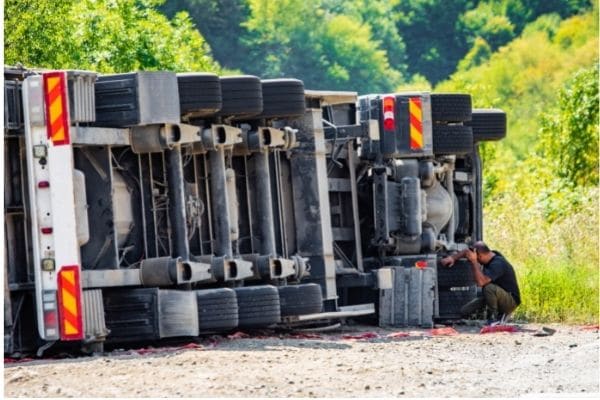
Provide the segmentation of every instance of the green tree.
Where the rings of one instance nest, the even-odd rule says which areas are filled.
[[[593,63],[598,58],[598,24],[591,12],[564,20],[559,26],[552,30],[556,32],[551,36],[546,28],[548,18],[544,16],[540,17],[545,23],[534,22],[532,26],[537,26],[540,30],[526,28],[523,35],[492,54],[488,61],[476,67],[458,71],[447,81],[437,85],[437,90],[448,91],[462,91],[473,94],[474,107],[500,107],[508,113],[509,134],[501,146],[509,146],[519,160],[527,157],[538,140],[538,134],[540,127],[537,115],[553,106],[564,81],[574,72]],[[572,43],[566,48],[563,43]]]
[[[77,51],[72,40],[65,40],[65,38],[72,38],[75,31],[75,26],[70,12],[75,0],[42,0],[38,1],[30,0],[6,0],[4,11],[4,51],[5,63],[10,64],[21,63],[26,66],[60,68],[67,66],[73,53]]]
[[[231,69],[245,69],[248,50],[241,41],[248,34],[243,24],[249,17],[249,8],[247,0],[178,0],[174,1],[168,1],[160,8],[168,16],[172,18],[178,11],[187,11],[202,35],[210,44],[214,58],[224,67]]]
[[[390,64],[394,69],[405,75],[407,58],[406,53],[406,47],[402,38],[396,27],[397,16],[394,12],[394,6],[401,0],[355,0],[351,1],[343,0],[324,0],[323,4],[326,10],[335,15],[344,15],[349,16],[363,24],[368,25],[372,34],[372,40],[380,43],[380,47],[385,50]]]
[[[475,9],[467,11],[459,18],[458,25],[469,45],[473,45],[476,37],[483,38],[493,51],[495,50],[515,37],[514,27],[508,17],[498,13],[498,7],[494,7],[492,3],[481,2]]]
[[[550,113],[544,114],[543,119],[541,140],[538,145],[538,150],[543,158],[550,162],[559,177],[564,179],[572,186],[584,186],[597,187],[598,182],[599,111],[598,64],[590,68],[579,71],[569,80],[559,94],[557,107]]]
[[[407,65],[409,74],[420,74],[425,76],[431,83],[435,84],[448,77],[455,69],[458,62],[469,50],[469,46],[466,40],[456,28],[460,17],[467,10],[473,8],[475,1],[471,0],[414,0],[400,2],[393,8],[398,17],[397,28],[405,42],[408,59]]]
[[[557,13],[563,18],[567,17],[590,10],[592,6],[592,1],[588,0],[492,0],[492,2],[502,5],[503,12],[515,26],[517,32],[521,32],[527,24],[542,15],[552,13]]]
[[[593,4],[588,0],[413,0],[397,2],[394,6],[397,20],[397,29],[406,46],[408,72],[411,76],[416,73],[423,75],[434,84],[446,79],[456,68],[457,64],[472,48],[477,37],[483,37],[493,50],[508,43],[520,34],[526,25],[544,14],[557,13],[563,18],[589,10]]]
[[[492,54],[492,50],[489,44],[482,37],[477,37],[475,41],[471,50],[467,54],[459,63],[457,67],[457,71],[465,71],[480,65],[489,59]]]
[[[328,75],[332,77],[331,88],[342,90],[346,89],[355,90],[362,93],[373,92],[392,91],[401,79],[401,74],[390,66],[385,51],[379,48],[377,43],[371,40],[370,26],[361,23],[347,16],[339,15],[331,18],[327,23],[327,29],[323,38],[323,46],[324,54],[328,55],[334,63],[328,70]]]
[[[302,79],[307,87],[317,89],[355,90],[363,92],[391,91],[400,82],[401,74],[391,67],[384,50],[379,46],[379,42],[373,40],[370,26],[348,16],[328,14],[321,6],[321,1],[283,0],[275,2],[262,0],[250,0],[250,18],[245,24],[249,33],[245,41],[246,46],[253,51],[248,51],[248,60],[244,67],[244,71],[265,77],[278,77],[287,76]]]
[[[49,1],[8,0],[6,4],[5,25],[5,61],[10,64],[20,62],[29,67],[88,69],[104,72],[119,72],[137,70],[216,71],[220,68],[213,60],[208,46],[185,13],[178,13],[171,21],[155,10],[162,0],[81,0],[76,2],[67,0]]]

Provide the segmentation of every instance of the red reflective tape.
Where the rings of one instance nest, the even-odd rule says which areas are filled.
[[[52,104],[61,94],[61,85],[59,81],[59,84],[58,84],[53,88],[51,90],[48,94],[48,98],[49,104]]]
[[[70,144],[69,125],[69,114],[66,89],[67,82],[66,73],[59,71],[43,73],[43,80],[45,107],[46,122],[47,128],[47,137],[52,141],[54,145],[65,145]],[[53,121],[50,111],[55,102],[59,102],[60,113],[56,115]],[[49,80],[58,78],[58,82],[55,87],[50,87]]]
[[[77,287],[76,283],[71,283],[62,273],[60,276],[60,284],[61,288],[66,290],[70,293],[74,295],[75,295]]]
[[[61,340],[82,340],[84,337],[82,315],[81,288],[79,267],[76,265],[62,267],[58,275],[58,300],[59,304],[60,336]],[[71,276],[72,280],[67,278],[67,274]]]
[[[422,133],[422,122],[417,119],[413,114],[410,114],[410,123],[412,127],[420,133]]]
[[[410,143],[410,145],[411,149],[421,149],[422,147],[415,139],[411,138]]]
[[[64,122],[62,116],[64,114],[60,114],[54,121],[51,121],[50,127],[51,133],[52,131],[52,136],[56,136],[57,133],[60,129],[64,127]]]
[[[75,315],[69,312],[67,312],[65,311],[63,315],[63,325],[65,321],[69,322],[73,327],[77,327],[78,323],[78,315]]]
[[[410,100],[409,101],[418,107],[421,108],[421,98],[419,97],[412,97],[408,99]]]

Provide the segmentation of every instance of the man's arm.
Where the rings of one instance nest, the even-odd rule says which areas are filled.
[[[446,267],[452,267],[457,260],[466,256],[468,251],[470,250],[466,249],[465,249],[461,251],[443,258],[441,261],[441,264]]]
[[[467,250],[466,258],[470,261],[473,274],[475,282],[476,282],[477,286],[482,287],[486,285],[491,282],[491,278],[486,275],[482,273],[480,266],[477,259],[477,255],[474,251]]]

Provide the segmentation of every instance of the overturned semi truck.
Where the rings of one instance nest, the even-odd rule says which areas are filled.
[[[469,241],[482,239],[482,166],[477,143],[506,136],[506,115],[500,110],[472,110],[470,95],[417,92],[359,96],[353,92],[307,90],[298,79],[263,79],[253,76],[222,77],[207,73],[138,72],[103,76],[89,71],[37,71],[5,66],[4,77],[4,215],[5,221],[4,300],[5,354],[42,353],[51,346],[96,351],[111,343],[143,342],[263,327],[326,327],[350,317],[385,326],[431,326],[436,319],[457,318],[460,307],[478,293],[467,262],[460,262],[450,271],[438,268],[438,260],[450,251],[464,249]]]

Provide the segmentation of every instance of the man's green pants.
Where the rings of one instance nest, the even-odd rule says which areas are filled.
[[[499,318],[501,314],[509,314],[516,309],[517,305],[511,294],[495,284],[490,283],[482,288],[483,295],[465,304],[461,309],[461,314],[466,317],[471,315],[483,309],[486,304],[491,314],[491,318]]]

